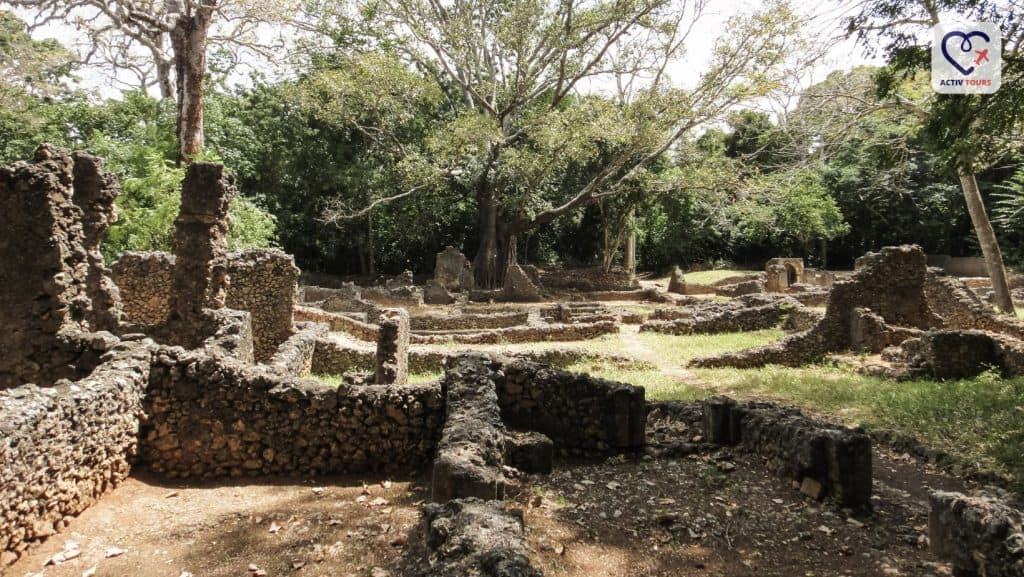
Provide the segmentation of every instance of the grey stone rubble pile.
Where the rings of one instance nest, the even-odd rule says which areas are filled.
[[[930,494],[929,541],[932,552],[938,556],[950,560],[953,566],[953,574],[958,577],[1024,577],[1024,518],[1021,511],[1006,504],[1005,500],[984,493],[970,497],[961,493],[937,491]]]
[[[793,407],[780,407],[770,403],[748,402],[740,403],[726,397],[713,397],[704,403],[704,429],[707,440],[712,443],[726,445],[738,445],[762,456],[770,469],[799,483],[802,491],[815,498],[832,496],[843,506],[854,508],[869,508],[872,491],[872,459],[870,438],[861,431],[832,426],[809,418]]]

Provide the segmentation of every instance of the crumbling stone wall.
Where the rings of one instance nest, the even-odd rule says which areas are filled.
[[[727,332],[753,331],[776,327],[784,321],[788,314],[798,307],[798,303],[787,299],[758,306],[740,308],[728,306],[718,306],[714,304],[704,307],[692,307],[688,317],[671,320],[653,320],[643,323],[640,327],[640,331],[679,335],[698,334],[714,334]],[[662,310],[660,316],[673,316],[673,312]]]
[[[585,455],[599,453],[634,451],[643,448],[646,415],[643,388],[552,368],[521,359],[499,359],[500,375],[496,378],[497,392],[504,422],[512,428],[541,432],[553,440],[557,449],[564,453]]]
[[[830,353],[849,349],[852,345],[852,328],[854,311],[859,308],[865,308],[881,317],[885,323],[897,326],[924,329],[941,324],[941,320],[930,309],[925,293],[926,270],[924,254],[920,247],[905,245],[896,247],[885,247],[878,253],[869,253],[858,260],[859,268],[849,280],[836,283],[831,291],[825,316],[816,326],[808,331],[791,335],[779,342],[763,347],[698,359],[691,362],[693,366],[714,367],[730,366],[742,368],[774,364],[796,366],[817,360]]]
[[[297,305],[294,309],[294,320],[300,321],[316,322],[326,324],[334,331],[344,332],[361,341],[376,342],[379,328],[376,324],[371,324],[360,321],[343,314],[325,311],[318,308]]]
[[[409,471],[429,463],[441,431],[444,404],[439,385],[332,387],[312,380],[289,377],[267,369],[252,367],[175,347],[159,347],[152,367],[149,390],[143,409],[149,418],[141,432],[140,462],[152,470],[170,477],[213,477],[266,474],[307,474],[380,471]]]
[[[954,575],[961,577],[1024,577],[1024,516],[1021,511],[1007,505],[1001,498],[983,493],[975,496],[968,496],[960,493],[936,491],[930,494],[929,541],[932,552],[938,556],[952,562]]]
[[[433,280],[445,289],[453,291],[466,291],[474,289],[474,278],[471,262],[460,251],[448,245],[443,251],[437,253],[435,261],[434,276]]]
[[[621,268],[614,268],[609,271],[599,267],[538,269],[538,277],[537,282],[549,290],[573,290],[586,292],[597,291],[626,291],[641,288],[636,276]]]
[[[112,277],[120,292],[126,319],[131,323],[150,326],[163,324],[170,315],[171,280],[174,266],[174,256],[164,252],[127,252],[111,265]]]
[[[503,328],[527,324],[529,312],[524,310],[522,311],[514,311],[487,313],[466,313],[446,315],[415,315],[410,318],[410,327],[414,332],[448,330],[455,330],[466,332],[472,329],[482,329]]]
[[[445,423],[432,470],[432,501],[443,502],[456,498],[473,497],[488,499],[503,499],[508,481],[501,467],[505,461],[505,441],[507,433],[502,418],[495,382],[498,377],[491,359],[485,355],[468,354],[449,358],[442,386],[447,405]]]
[[[764,457],[769,468],[802,484],[801,490],[816,498],[833,495],[841,505],[854,508],[869,508],[872,491],[872,459],[870,438],[863,432],[833,425],[805,417],[796,407],[781,407],[772,403],[756,402],[739,402],[723,397],[713,397],[704,403],[704,429],[707,439],[714,444],[738,445]]]
[[[538,302],[543,300],[543,296],[540,291],[539,287],[534,282],[519,265],[512,265],[506,270],[502,294],[505,300],[512,302]]]
[[[233,253],[228,256],[228,272],[230,280],[225,302],[227,308],[250,312],[253,332],[255,361],[263,362],[270,358],[281,344],[292,334],[293,308],[296,298],[299,269],[295,266],[293,257],[277,249],[262,249]]]
[[[302,322],[295,325],[295,331],[277,350],[266,364],[282,374],[294,376],[305,376],[311,373],[317,341],[326,336],[329,328],[322,324]]]
[[[236,193],[232,178],[225,172],[222,164],[195,162],[190,165],[182,185],[180,210],[175,222],[174,240],[175,265],[172,273],[169,321],[176,324],[176,330],[184,333],[203,318],[205,309],[224,308],[228,278],[225,250],[228,230],[228,207]],[[183,343],[195,341],[199,334],[180,334]]]
[[[116,293],[106,276],[98,250],[99,238],[114,217],[112,203],[118,191],[114,178],[105,172],[99,159],[80,153],[72,153],[44,145],[36,151],[33,161],[16,163],[0,169],[0,283],[0,348],[0,389],[31,382],[45,386],[60,378],[80,378],[95,366],[96,359],[80,359],[92,348],[83,342],[85,331],[116,330],[121,316]]]
[[[1024,323],[1008,315],[996,314],[991,306],[983,301],[959,279],[945,275],[936,269],[930,269],[927,274],[924,290],[929,303],[933,310],[941,312],[941,324],[935,325],[952,329],[977,329],[1003,333],[1019,339],[1024,339]]]
[[[594,339],[607,334],[613,334],[619,332],[619,324],[613,321],[599,321],[601,322],[564,324],[515,326],[505,328],[466,332],[454,332],[446,331],[431,333],[418,332],[411,335],[411,342],[418,344],[445,343],[482,344],[571,341]]]
[[[135,456],[144,395],[150,367],[150,356],[143,343],[125,343],[115,346],[108,361],[95,369],[91,375],[77,382],[62,381],[47,389],[29,385],[0,392],[0,546],[0,569],[18,558],[30,546],[65,528],[71,518],[84,510],[126,478]]]
[[[277,249],[258,249],[226,254],[225,258],[228,277],[224,306],[231,309],[249,312],[251,316],[254,357],[258,362],[265,362],[291,334],[299,273],[292,257]],[[114,282],[119,286],[127,320],[135,324],[155,327],[165,324],[170,318],[172,282],[176,260],[175,256],[160,252],[128,252],[112,265]],[[306,315],[297,320],[317,320]],[[203,334],[209,329],[203,328],[198,331]]]

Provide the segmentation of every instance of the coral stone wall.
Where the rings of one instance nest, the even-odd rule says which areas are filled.
[[[299,272],[292,257],[277,249],[262,249],[230,253],[226,257],[229,280],[225,302],[228,309],[248,311],[251,315],[254,355],[258,362],[265,362],[290,335],[293,318],[293,306],[297,296],[297,283]],[[162,323],[169,317],[173,272],[176,261],[174,256],[160,252],[128,252],[112,265],[114,282],[118,285],[127,319],[136,324],[154,326]]]
[[[443,401],[439,384],[396,386],[327,386],[316,381],[284,376],[271,370],[222,361],[175,347],[161,347],[156,353],[144,409],[149,418],[144,428],[139,460],[149,468],[172,477],[213,477],[286,473],[295,474],[380,471],[407,471],[429,464],[443,423]]]
[[[297,297],[297,284],[300,271],[291,256],[277,249],[265,249],[232,253],[228,255],[229,286],[225,306],[230,309],[249,311],[252,316],[255,360],[263,363],[272,356],[278,347],[292,334],[293,307]]]
[[[145,389],[150,367],[150,357],[145,347],[138,343],[125,343],[116,347],[109,360],[94,370],[90,376],[74,383],[67,381],[48,388],[27,385],[0,393],[0,549],[0,568],[13,561],[31,545],[52,535],[66,526],[70,518],[84,510],[127,476],[135,456]]]
[[[0,325],[0,390],[30,382],[45,386],[60,378],[77,378],[82,375],[76,370],[80,349],[72,334],[84,331],[115,329],[120,319],[115,289],[111,285],[98,253],[98,239],[111,219],[112,203],[118,191],[114,178],[103,171],[100,160],[88,155],[68,152],[45,145],[39,148],[31,162],[18,162],[0,169]]]
[[[643,447],[646,418],[643,388],[592,377],[586,374],[572,373],[523,360],[501,359],[500,372],[496,380],[498,397],[505,423],[514,428],[540,432],[551,438],[557,448],[565,453],[584,454],[637,450]]]

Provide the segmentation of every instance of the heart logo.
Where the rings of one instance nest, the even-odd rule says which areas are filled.
[[[941,49],[943,55],[949,63],[963,75],[967,76],[974,72],[975,67],[964,68],[958,61],[952,57],[947,49],[947,41],[952,38],[961,38],[960,49],[963,53],[971,53],[973,48],[971,38],[976,37],[982,38],[986,43],[990,42],[990,38],[986,33],[979,31],[974,31],[967,33],[960,31],[953,31],[948,33],[942,38]]]

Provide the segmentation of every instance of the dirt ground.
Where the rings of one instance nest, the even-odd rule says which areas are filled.
[[[927,487],[963,488],[958,481],[932,472],[906,457],[881,453],[876,456],[874,512],[860,515],[808,499],[786,481],[766,472],[757,457],[725,451],[710,455],[695,455],[688,458],[609,462],[598,466],[581,465],[560,468],[515,499],[525,511],[532,545],[548,576],[595,577],[713,576],[728,577],[779,576],[951,576],[951,568],[933,557],[927,549]]]
[[[394,482],[380,478],[331,477],[312,480],[280,479],[242,479],[192,485],[167,483],[145,476],[133,477],[70,523],[67,530],[44,543],[2,573],[6,576],[95,577],[240,577],[296,575],[306,577],[363,577],[395,563],[405,543],[405,537],[418,518],[418,505],[426,496],[423,482]],[[58,565],[47,565],[48,560],[64,551],[77,551],[79,555]]]
[[[695,575],[720,577],[874,575],[950,576],[950,568],[927,551],[927,488],[962,489],[962,484],[910,459],[882,451],[876,453],[874,511],[861,516],[806,498],[786,481],[766,472],[756,456],[726,451],[674,459],[614,458],[600,464],[561,463],[552,475],[527,477],[508,505],[525,511],[529,541],[546,575],[573,577],[622,577]],[[393,570],[426,495],[427,478],[408,481],[346,477],[226,481],[193,485],[169,484],[142,475],[130,480],[72,522],[66,531],[38,547],[5,572],[5,576],[87,577],[94,576],[185,577],[271,576],[399,577]],[[77,551],[79,555],[55,566],[46,562],[65,551]]]

